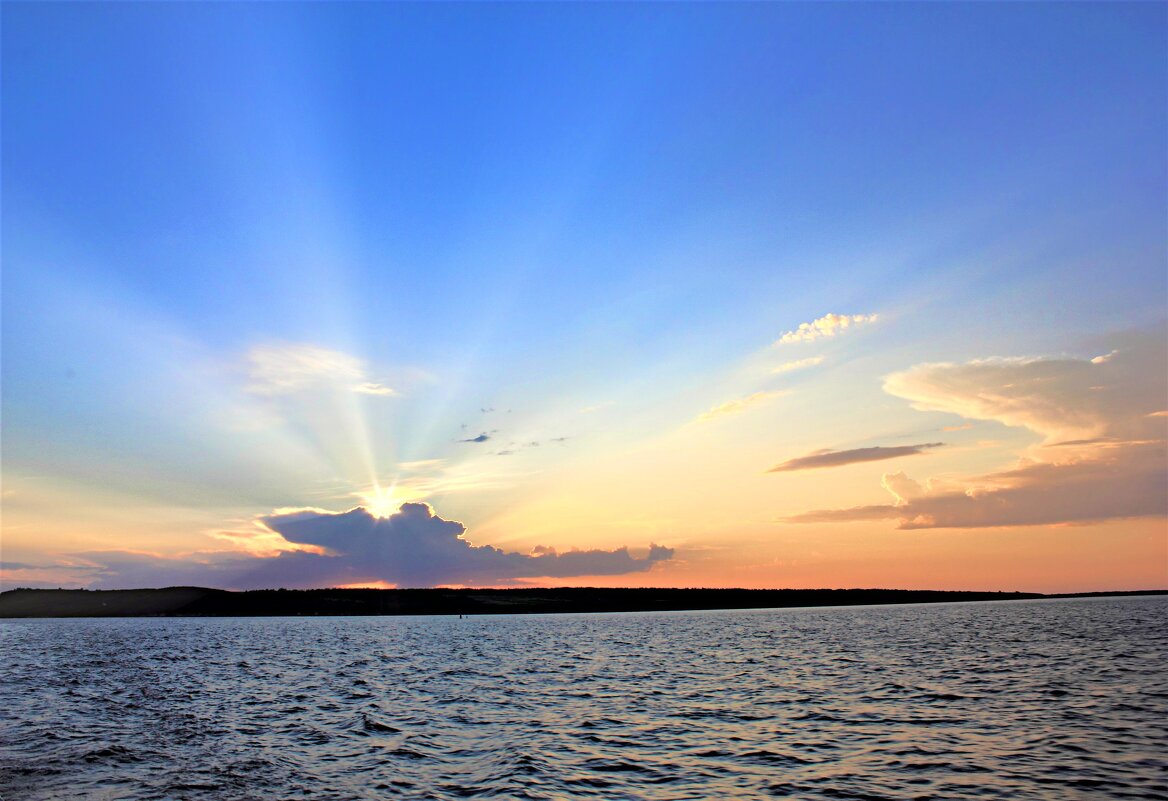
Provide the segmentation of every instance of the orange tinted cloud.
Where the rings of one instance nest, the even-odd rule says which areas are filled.
[[[992,359],[959,364],[925,364],[888,377],[885,390],[910,400],[915,408],[946,412],[1023,427],[1045,437],[1046,444],[1014,469],[968,478],[963,486],[938,489],[915,481],[902,473],[884,476],[883,484],[896,499],[894,504],[811,511],[786,518],[787,522],[812,523],[896,519],[900,529],[963,528],[1090,522],[1126,518],[1168,516],[1168,439],[1163,420],[1154,416],[1168,390],[1168,377],[1162,368],[1167,356],[1162,336],[1136,339],[1102,359]]]

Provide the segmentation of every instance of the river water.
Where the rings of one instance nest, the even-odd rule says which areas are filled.
[[[1168,597],[709,612],[453,617],[0,620],[0,797],[5,799],[354,799],[571,798],[638,799],[784,798],[805,799],[1168,799]]]

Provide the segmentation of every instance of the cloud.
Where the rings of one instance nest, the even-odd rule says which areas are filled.
[[[459,442],[468,443],[482,443],[487,441],[491,438],[487,433],[482,433],[474,437],[465,439],[459,440]]]
[[[452,493],[498,489],[509,487],[517,475],[494,468],[487,470],[469,463],[457,462],[447,464],[442,460],[424,460],[417,462],[399,464],[397,474],[382,480],[380,494],[377,487],[371,486],[356,494],[363,499],[370,501],[376,500],[376,505],[381,509],[385,504],[385,487],[394,487],[394,493],[389,501],[394,509],[399,502],[419,500]]]
[[[0,570],[9,571],[43,569],[46,565],[24,563],[11,561],[0,561]]]
[[[1043,438],[1014,468],[939,484],[935,481],[917,482],[903,473],[886,474],[881,483],[894,496],[894,504],[811,511],[786,518],[787,522],[816,523],[896,519],[899,529],[958,528],[1084,523],[1127,518],[1168,516],[1168,421],[1155,416],[1168,392],[1168,349],[1162,334],[1130,336],[1105,358],[1024,358],[979,360],[962,364],[923,364],[888,377],[884,388],[890,393],[910,400],[915,409],[945,412],[1022,427]]]
[[[393,396],[398,394],[396,391],[389,387],[379,384],[371,382],[365,382],[351,387],[352,391],[359,394],[378,396]]]
[[[857,463],[883,460],[921,454],[927,449],[941,447],[945,444],[937,442],[893,447],[877,446],[840,451],[830,450],[823,450],[789,460],[772,468],[767,472],[784,472],[818,468],[834,467]]]
[[[827,337],[833,337],[852,327],[876,322],[878,315],[873,314],[842,315],[830,313],[810,322],[801,323],[797,328],[786,332],[777,340],[776,344],[788,344],[800,342],[808,342]]]
[[[524,450],[541,447],[541,442],[537,440],[532,440],[523,442],[510,442],[503,448],[493,453],[497,456],[508,456]],[[562,437],[551,441],[563,441],[567,438]]]
[[[228,543],[234,547],[251,555],[262,557],[274,557],[283,552],[304,551],[324,555],[326,551],[315,546],[299,544],[289,541],[259,521],[253,521],[253,527],[242,530],[222,530],[210,532],[211,537]]]
[[[786,518],[786,522],[803,523],[847,522],[882,519],[897,519],[899,529],[966,528],[1095,522],[1114,519],[1168,515],[1165,463],[1168,454],[1162,446],[1139,446],[1114,459],[1100,459],[1062,464],[1036,463],[981,477],[965,491],[934,492],[901,473],[884,476],[883,485],[896,497],[896,504],[813,511]]]
[[[786,362],[772,369],[772,374],[780,374],[800,370],[821,364],[824,360],[824,356],[815,356]]]
[[[615,405],[615,401],[606,401],[585,407],[578,410],[578,413],[582,415],[594,413],[603,409],[611,407]]]
[[[743,398],[733,400],[714,407],[698,416],[693,422],[705,422],[716,418],[740,413],[778,397],[789,394],[787,391],[771,391],[769,392],[758,392]]]
[[[883,475],[881,485],[896,498],[896,506],[902,506],[915,499],[919,498],[929,491],[928,487],[910,478],[903,472]]]
[[[627,548],[559,552],[546,548],[533,554],[510,552],[488,545],[475,545],[464,538],[465,528],[460,522],[442,519],[425,503],[405,503],[390,517],[376,517],[360,507],[339,514],[312,509],[269,514],[258,521],[297,550],[282,549],[273,557],[229,551],[194,555],[179,559],[121,552],[88,553],[85,558],[101,568],[95,587],[138,587],[189,584],[239,589],[273,587],[313,587],[382,582],[404,587],[433,586],[441,584],[492,585],[505,584],[521,578],[614,575],[641,572],[673,557],[673,550],[652,544],[644,557],[634,557]]]
[[[419,460],[401,462],[397,464],[397,468],[403,472],[416,472],[429,471],[441,468],[444,464],[445,460],[440,458],[431,458]]]
[[[1112,353],[1106,360],[1057,358],[1002,358],[978,360],[962,364],[939,363],[924,364],[887,376],[883,387],[889,394],[909,400],[916,410],[949,412],[973,420],[989,420],[1029,429],[1049,441],[1084,439],[1111,436],[1123,439],[1147,439],[1155,424],[1150,425],[1146,415],[1162,407],[1168,383],[1163,363],[1155,360],[1164,354],[1164,346],[1144,341]]]
[[[365,362],[360,358],[338,351],[309,344],[281,343],[254,346],[248,352],[246,358],[249,379],[248,392],[263,396],[277,396],[326,387],[340,387],[359,394],[378,396],[390,396],[398,394],[394,389],[370,379]]]

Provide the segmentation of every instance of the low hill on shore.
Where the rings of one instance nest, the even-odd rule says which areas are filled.
[[[230,616],[485,614],[695,610],[832,606],[1012,600],[1109,595],[1164,594],[1164,590],[1132,592],[1047,595],[1038,593],[869,589],[759,590],[735,589],[616,588],[433,589],[341,589],[228,591],[195,587],[174,587],[158,589],[112,590],[16,589],[0,593],[0,618],[51,617]]]

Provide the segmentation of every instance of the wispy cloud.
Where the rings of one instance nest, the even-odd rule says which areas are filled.
[[[393,396],[398,394],[395,390],[384,385],[371,382],[365,382],[351,387],[352,391],[359,394],[378,396]]]
[[[466,443],[484,443],[491,439],[490,435],[486,433],[482,433],[474,437],[459,440],[459,442]]]
[[[895,447],[877,446],[839,451],[827,449],[815,452],[802,457],[793,458],[772,468],[767,472],[783,472],[842,466],[855,463],[877,461],[922,454],[928,449],[942,447],[944,443],[937,442]]]
[[[893,504],[810,511],[786,518],[786,522],[799,523],[847,522],[886,519],[897,520],[899,529],[972,528],[1090,522],[1125,518],[1168,515],[1164,451],[1162,445],[1132,447],[1117,458],[1059,463],[1031,463],[1013,470],[977,477],[965,490],[936,491],[901,474],[885,475],[883,483],[897,501]]]
[[[431,458],[419,460],[401,462],[397,464],[397,469],[403,472],[414,472],[429,471],[441,468],[446,460],[439,458]]]
[[[1158,332],[1149,336],[1131,336],[1126,347],[1110,352],[1106,359],[988,359],[959,364],[924,364],[887,378],[885,390],[912,401],[914,408],[955,413],[970,418],[1023,427],[1045,437],[1041,447],[1032,447],[1017,467],[946,483],[918,482],[901,473],[885,475],[882,484],[895,498],[894,504],[811,511],[786,518],[787,522],[814,523],[891,519],[903,529],[1015,526],[1095,522],[1104,520],[1168,515],[1168,450],[1162,418],[1155,417],[1168,391],[1168,377],[1162,367],[1168,360],[1164,337]]]
[[[579,414],[591,414],[601,410],[615,405],[615,401],[606,401],[588,406],[579,409]]]
[[[821,364],[824,360],[824,356],[815,356],[786,362],[772,369],[771,373],[780,374],[800,370],[815,366]]]
[[[729,401],[714,407],[698,416],[693,422],[697,423],[709,421],[718,418],[740,413],[778,397],[789,394],[787,391],[771,391],[767,392],[758,392],[742,398]]]
[[[538,440],[528,440],[530,441],[510,442],[501,449],[495,452],[494,455],[499,456],[509,456],[525,450],[541,447],[542,443]],[[548,441],[563,442],[568,438],[561,437]]]
[[[455,465],[430,474],[405,477],[398,483],[398,487],[403,493],[410,492],[414,498],[429,498],[453,493],[489,491],[511,487],[523,475],[501,471],[497,469],[484,470],[462,465]]]
[[[876,322],[878,315],[874,314],[840,315],[832,312],[810,322],[801,323],[797,328],[786,332],[777,340],[776,344],[788,344],[800,342],[808,342],[820,339],[833,337],[853,327]]]
[[[310,344],[296,343],[279,343],[253,346],[246,355],[249,383],[246,389],[253,394],[265,396],[283,395],[324,387],[340,387],[359,394],[382,396],[396,395],[395,390],[370,378],[365,361],[347,353]]]

